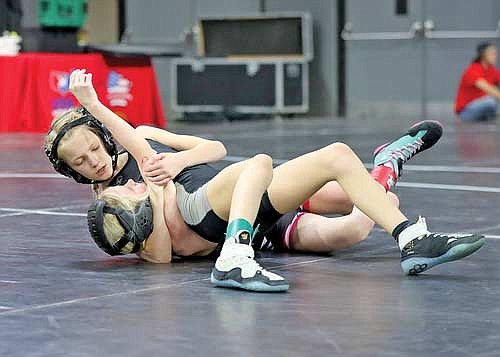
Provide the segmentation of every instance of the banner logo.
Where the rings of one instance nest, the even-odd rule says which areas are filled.
[[[115,71],[111,71],[108,76],[107,85],[107,97],[111,106],[126,107],[133,97],[130,93],[132,85],[132,82],[119,73]]]
[[[71,97],[63,97],[61,98],[52,99],[51,102],[51,107],[52,111],[51,112],[53,119],[58,117],[64,113],[68,110],[75,107],[75,103]]]
[[[49,75],[49,85],[52,90],[62,95],[65,95],[69,93],[69,81],[70,73],[66,72],[58,71],[51,71]]]

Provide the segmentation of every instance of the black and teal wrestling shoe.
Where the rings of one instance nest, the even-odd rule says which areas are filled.
[[[374,167],[386,164],[387,162],[391,162],[396,177],[400,177],[403,164],[419,153],[430,148],[439,140],[442,135],[443,129],[442,125],[436,121],[427,120],[415,124],[408,130],[404,136],[393,142],[384,144],[376,148],[373,155],[374,163]]]
[[[410,241],[401,249],[401,266],[405,274],[410,275],[416,275],[425,271],[437,265],[463,258],[473,253],[483,246],[485,242],[484,236],[473,234],[460,235],[431,233],[427,229],[425,218],[419,216],[419,220],[402,231],[399,236],[399,241]]]
[[[231,237],[226,240],[219,256],[211,273],[211,283],[216,286],[220,287],[235,288],[259,292],[280,292],[289,290],[289,282],[284,278],[261,267],[254,259],[254,249],[248,244],[237,243],[236,239]]]

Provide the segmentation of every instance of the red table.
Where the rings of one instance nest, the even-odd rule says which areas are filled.
[[[165,120],[155,74],[150,59],[146,57],[124,58],[105,57],[100,54],[61,54],[39,53],[24,53],[13,57],[0,56],[0,132],[46,132],[53,118],[68,109],[77,105],[77,101],[68,91],[68,80],[70,72],[77,68],[84,68],[93,73],[93,82],[100,99],[107,106],[134,126],[144,124],[165,127]]]

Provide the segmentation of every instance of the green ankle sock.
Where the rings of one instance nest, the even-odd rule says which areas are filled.
[[[241,218],[237,218],[230,222],[227,227],[226,234],[226,239],[233,237],[240,243],[246,244],[250,244],[253,233],[253,227],[250,222],[245,219]]]

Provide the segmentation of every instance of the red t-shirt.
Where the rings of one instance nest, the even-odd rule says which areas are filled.
[[[476,87],[474,84],[478,79],[482,78],[492,85],[497,85],[500,81],[500,72],[493,66],[484,67],[480,62],[473,62],[466,69],[463,74],[459,85],[455,103],[455,112],[458,113],[471,102],[488,94]]]

